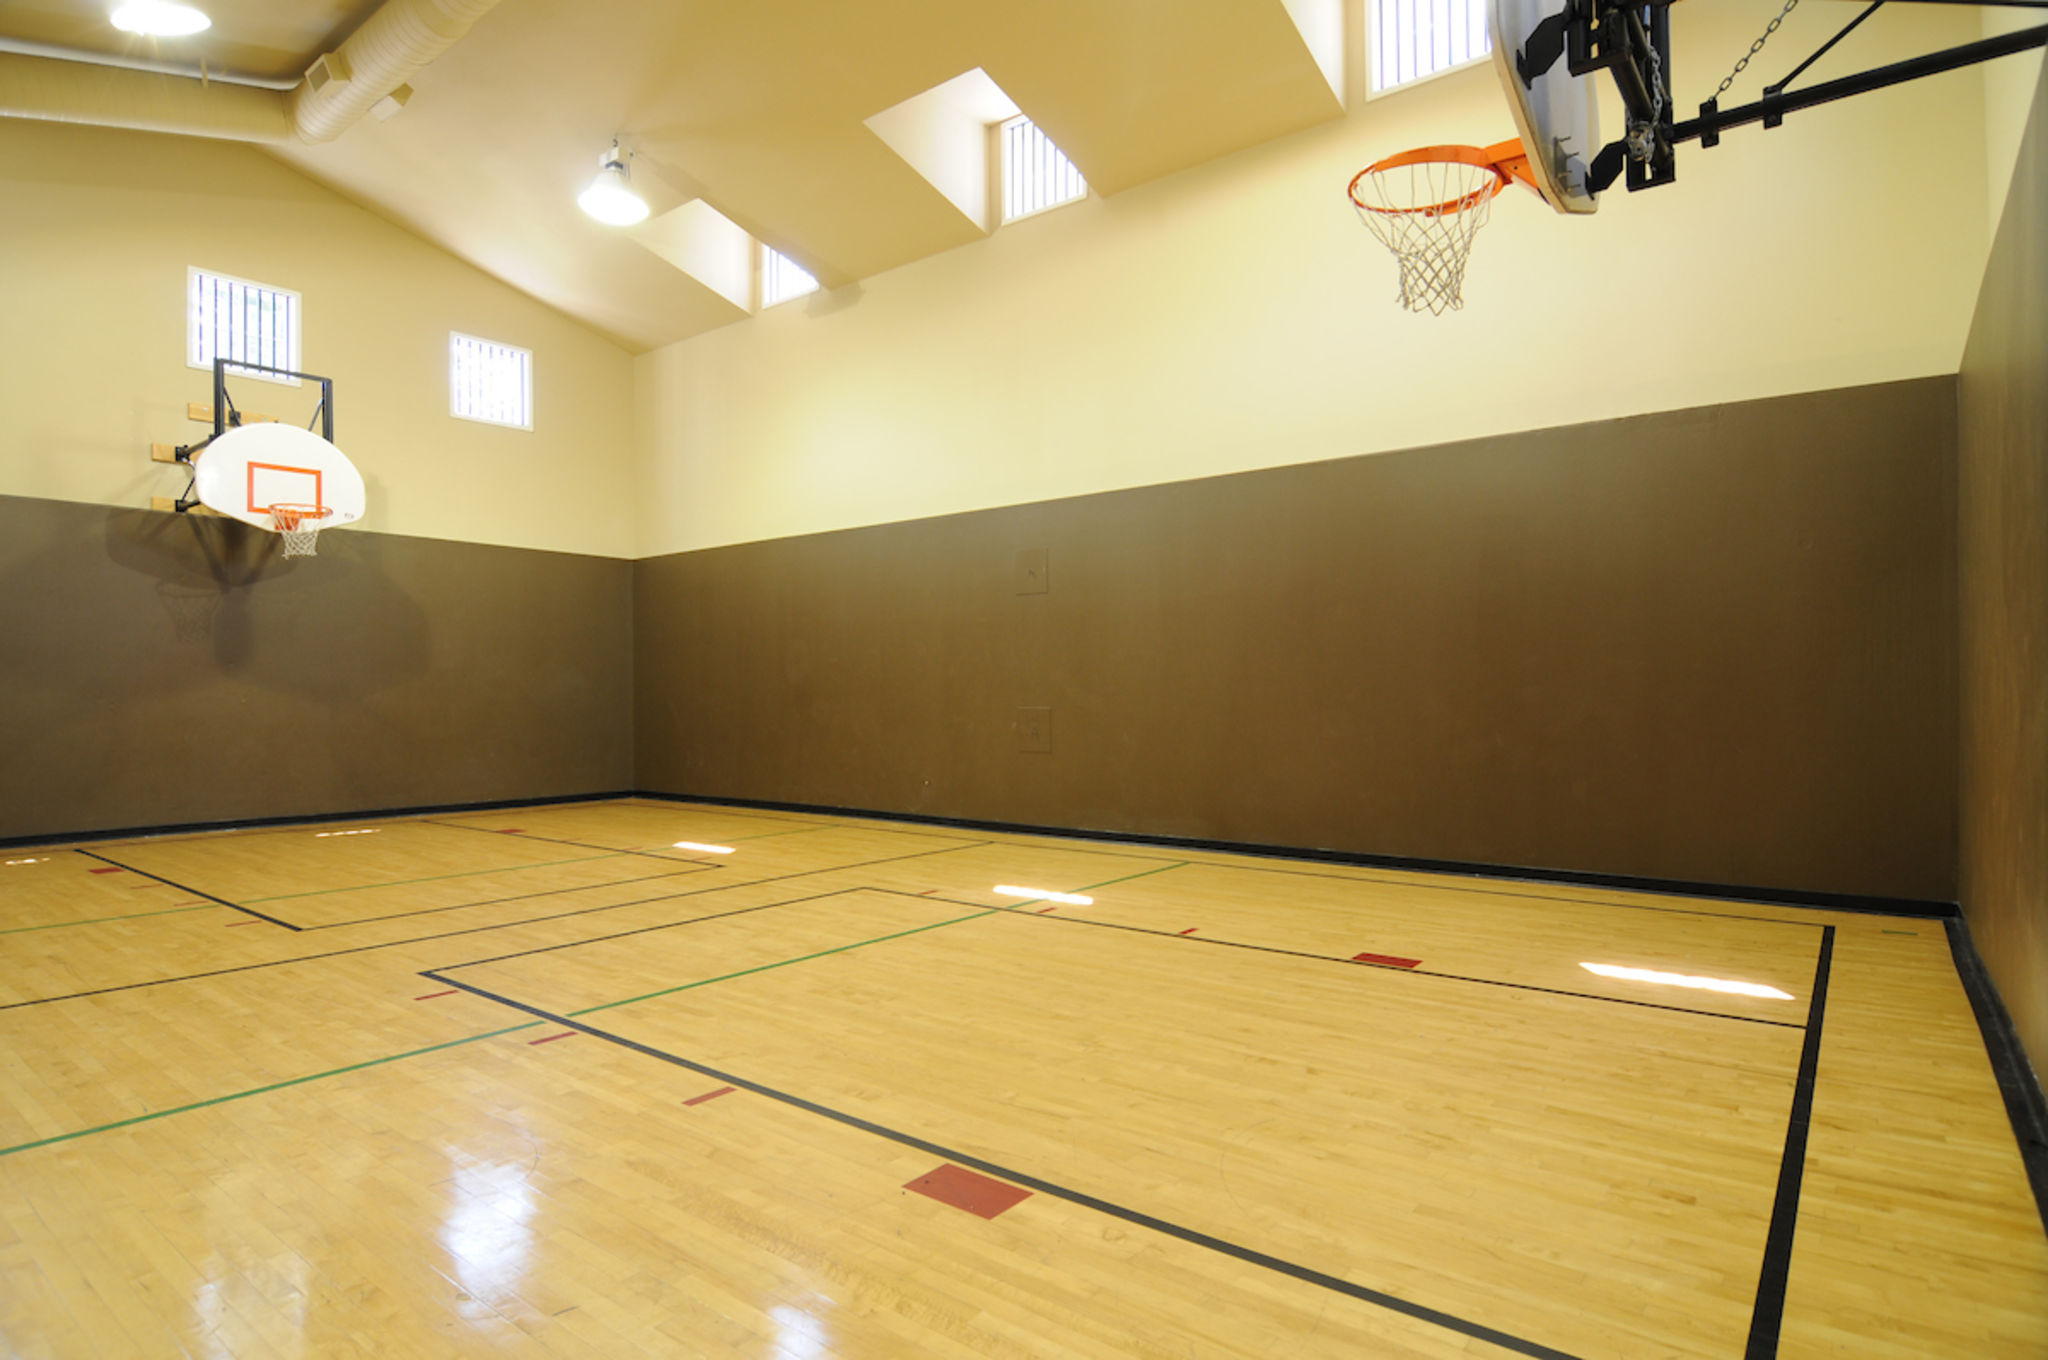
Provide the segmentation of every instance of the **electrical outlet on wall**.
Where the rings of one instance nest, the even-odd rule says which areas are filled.
[[[1016,595],[1049,593],[1048,563],[1048,550],[1043,547],[1019,552],[1016,561]]]
[[[1041,753],[1050,751],[1051,724],[1049,707],[1020,707],[1017,711],[1016,728],[1019,742],[1018,751]]]

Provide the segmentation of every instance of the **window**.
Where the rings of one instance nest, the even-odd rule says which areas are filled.
[[[1002,191],[1002,221],[1006,223],[1084,198],[1089,188],[1077,168],[1029,118],[1020,114],[1000,124]]]
[[[1484,57],[1490,52],[1484,0],[1368,0],[1371,29],[1371,91],[1378,94]]]
[[[285,370],[297,370],[300,362],[300,294],[190,267],[188,271],[188,365],[210,371],[216,357]],[[260,372],[248,375],[296,386],[299,380]]]
[[[455,417],[527,430],[532,430],[532,371],[530,351],[458,333],[451,333],[451,412]]]
[[[762,307],[769,307],[817,291],[819,285],[816,278],[793,260],[770,247],[762,245],[761,285]]]

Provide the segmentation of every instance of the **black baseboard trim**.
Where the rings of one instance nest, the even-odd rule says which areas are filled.
[[[831,815],[1009,834],[1063,837],[1176,850],[1194,850],[1389,869],[1406,872],[1437,873],[1834,910],[1919,919],[1950,919],[1960,914],[1954,902],[1711,883],[1584,871],[1431,859],[1359,852],[1005,822],[777,801],[641,790],[633,796],[649,799],[815,815]]]
[[[1945,922],[1955,965],[1973,1009],[2015,1135],[2044,1229],[2048,1229],[2048,1102],[2006,1008],[1973,942],[1966,919],[1959,916]]]
[[[839,816],[1007,834],[1062,837],[1181,851],[1193,850],[1388,869],[1403,872],[1434,873],[1853,912],[1894,917],[1948,920],[1960,915],[1954,902],[1762,887],[1573,870],[1433,859],[1350,851],[950,817],[826,805],[644,790],[617,790],[586,793],[265,818],[184,823],[0,838],[0,849],[73,844],[402,817],[439,815],[635,798],[815,815]]]
[[[477,812],[523,807],[608,801],[641,796],[631,791],[600,791],[591,793],[373,809],[331,813],[182,823],[0,838],[0,849],[81,844],[229,831],[307,826],[390,818]]]

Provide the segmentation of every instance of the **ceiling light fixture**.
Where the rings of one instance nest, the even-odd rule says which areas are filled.
[[[629,153],[623,153],[616,138],[609,150],[600,156],[600,173],[576,200],[585,213],[598,221],[615,226],[629,226],[645,220],[650,212],[648,204],[630,185]]]
[[[145,36],[168,37],[188,36],[205,30],[211,26],[211,20],[206,14],[191,6],[166,0],[127,0],[112,11],[110,18],[113,25],[122,31]]]

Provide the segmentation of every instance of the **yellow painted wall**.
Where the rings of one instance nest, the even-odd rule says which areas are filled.
[[[632,359],[621,349],[568,318],[342,198],[256,149],[235,144],[8,119],[0,120],[0,494],[140,507],[183,488],[183,472],[147,461],[150,442],[190,442],[205,432],[183,418],[187,401],[210,401],[211,374],[186,367],[185,301],[188,265],[299,291],[304,296],[302,367],[337,379],[336,442],[365,473],[371,503],[362,527],[400,534],[631,557]],[[535,430],[526,433],[459,420],[449,415],[448,334],[452,329],[527,348],[535,354]],[[310,394],[250,380],[231,383],[238,406],[281,415],[311,413]]]
[[[1353,218],[1342,191],[1361,164],[1409,145],[1508,138],[1513,127],[1488,65],[1366,102],[1338,121],[1148,184],[1000,229],[990,238],[638,357],[640,553],[648,555],[1648,412],[1956,371],[1987,249],[1984,80],[1960,72],[1793,116],[1778,130],[1736,130],[1716,150],[1682,149],[1678,184],[1635,196],[1616,189],[1594,219],[1560,219],[1517,190],[1502,198],[1476,247],[1462,312],[1437,319],[1396,309],[1394,263]],[[1781,5],[1723,0],[1676,9],[1680,109],[1694,108]],[[1889,7],[1808,76],[1815,80],[1979,35],[1981,20],[1964,6]],[[1731,96],[1746,98],[1811,50],[1847,15],[1799,12]]]
[[[2043,61],[2043,53],[2038,49],[1997,59],[1982,66],[1985,97],[1988,229],[1995,233],[2013,177],[2017,157],[2030,114]],[[1982,36],[1987,38],[2048,23],[2048,15],[2028,8],[1987,5],[1982,8]]]

